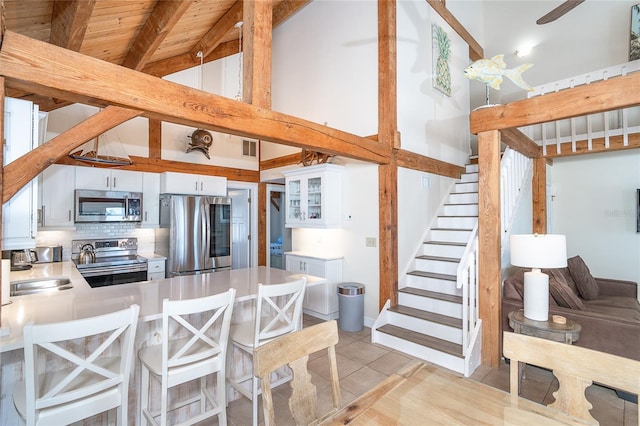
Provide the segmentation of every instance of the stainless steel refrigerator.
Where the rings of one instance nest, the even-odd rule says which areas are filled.
[[[225,197],[198,196],[163,194],[160,197],[160,226],[155,232],[155,253],[167,257],[166,272],[167,277],[196,274],[230,268],[232,264],[231,240],[231,198]]]

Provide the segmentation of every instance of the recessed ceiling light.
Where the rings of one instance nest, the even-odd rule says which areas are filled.
[[[531,53],[532,47],[533,46],[522,46],[515,51],[516,56],[521,57],[523,57]]]

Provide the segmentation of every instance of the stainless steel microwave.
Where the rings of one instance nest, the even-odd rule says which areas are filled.
[[[88,190],[77,189],[75,192],[75,222],[80,223],[103,222],[140,222],[142,219],[142,193],[136,192]]]

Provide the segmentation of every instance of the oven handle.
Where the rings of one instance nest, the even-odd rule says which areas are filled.
[[[108,275],[115,274],[136,272],[147,271],[147,263],[140,263],[128,266],[109,266],[92,268],[88,268],[80,270],[81,275],[84,277],[91,277],[103,275]]]

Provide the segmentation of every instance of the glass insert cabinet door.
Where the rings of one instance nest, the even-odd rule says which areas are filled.
[[[311,166],[291,171],[284,172],[286,180],[286,200],[285,227],[332,227],[341,225],[341,205],[342,197],[341,186],[342,166],[330,164],[324,164],[317,166]]]
[[[307,197],[308,219],[311,220],[322,220],[322,177],[316,177],[314,178],[309,178],[307,188]]]
[[[300,178],[295,180],[291,180],[288,182],[287,193],[287,203],[288,201],[287,217],[288,221],[302,221],[301,204],[301,182]]]

